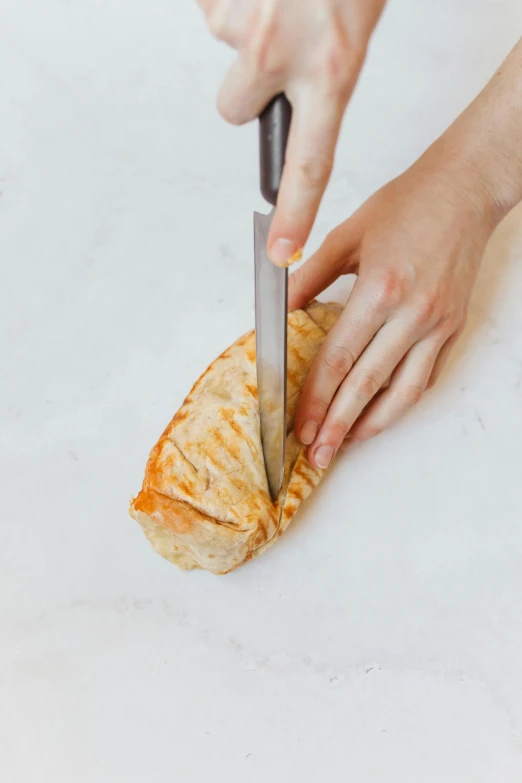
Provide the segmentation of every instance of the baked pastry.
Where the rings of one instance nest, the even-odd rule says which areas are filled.
[[[341,307],[314,302],[305,309],[290,313],[288,327],[288,379],[287,450],[284,482],[277,500],[273,502],[269,494],[260,438],[256,376],[254,331],[245,335],[214,361],[198,381],[150,454],[141,493],[131,503],[130,514],[141,526],[150,542],[160,554],[183,569],[202,568],[217,574],[224,574],[265,551],[285,531],[301,503],[319,483],[323,472],[312,467],[293,433],[293,422],[298,399],[305,377],[325,336],[340,315]]]

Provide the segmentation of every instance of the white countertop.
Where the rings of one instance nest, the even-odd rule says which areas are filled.
[[[0,484],[0,778],[7,783],[199,783],[313,783],[320,781],[371,783],[513,783],[522,780],[522,209],[511,214],[490,243],[474,298],[469,327],[442,382],[400,426],[342,457],[283,539],[266,555],[227,577],[181,572],[155,554],[127,512],[129,497],[139,489],[147,453],[208,361],[253,324],[252,208],[257,206],[257,128],[230,129],[214,112],[215,93],[231,53],[208,37],[194,0],[1,0],[0,5]],[[475,95],[522,32],[521,0],[391,0],[344,126],[335,173],[309,248],[380,185],[405,168]]]

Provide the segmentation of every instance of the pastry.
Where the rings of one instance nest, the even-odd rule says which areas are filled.
[[[336,321],[341,311],[340,307],[313,302],[306,309],[290,313],[288,327],[288,376],[287,451],[283,486],[275,503],[270,499],[261,447],[257,397],[254,332],[245,335],[214,361],[200,378],[150,454],[141,491],[131,504],[130,514],[141,526],[150,542],[160,554],[183,569],[202,568],[217,574],[224,574],[265,551],[285,531],[300,505],[318,484],[324,472],[312,467],[293,433],[293,422],[298,399],[305,378],[326,334]]]

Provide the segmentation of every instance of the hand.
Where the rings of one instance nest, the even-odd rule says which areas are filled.
[[[358,273],[358,278],[342,315],[324,343],[306,380],[296,415],[295,430],[301,441],[309,446],[309,456],[313,465],[325,468],[348,436],[363,441],[381,432],[411,408],[438,376],[464,326],[469,299],[486,243],[500,217],[490,197],[490,191],[479,170],[465,160],[444,154],[437,144],[408,171],[373,195],[353,216],[334,230],[326,239],[319,251],[290,278],[290,308],[301,308],[342,274]]]
[[[486,243],[498,222],[522,199],[522,38],[483,90],[454,123],[407,172],[381,189],[357,212],[329,235],[320,250],[290,278],[290,307],[300,308],[343,274],[357,271],[359,276],[341,318],[326,339],[306,381],[296,415],[295,430],[302,442],[310,446],[309,455],[313,465],[325,468],[348,435],[361,441],[378,433],[405,413],[437,378],[465,323],[469,299]]]
[[[284,91],[292,104],[293,116],[278,204],[268,240],[269,255],[275,263],[285,265],[295,258],[308,238],[332,169],[335,149],[344,112],[361,70],[370,37],[386,0],[199,0],[212,33],[239,51],[238,58],[226,77],[218,98],[218,108],[222,116],[231,123],[240,124],[256,119],[274,95]]]

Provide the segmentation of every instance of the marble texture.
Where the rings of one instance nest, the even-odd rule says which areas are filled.
[[[127,514],[128,497],[139,489],[146,455],[193,381],[215,355],[253,324],[252,209],[262,207],[256,176],[256,128],[230,129],[214,112],[215,93],[232,53],[209,38],[193,0],[0,0],[0,464],[2,513],[0,520],[0,778],[11,783],[151,783],[360,781],[366,783],[514,783],[522,778],[522,211],[518,209],[499,227],[488,248],[465,335],[441,384],[399,426],[342,457],[286,535],[267,555],[225,578],[181,573],[157,556]],[[309,249],[376,188],[405,168],[475,95],[522,32],[521,0],[391,0],[343,128],[335,171]]]

